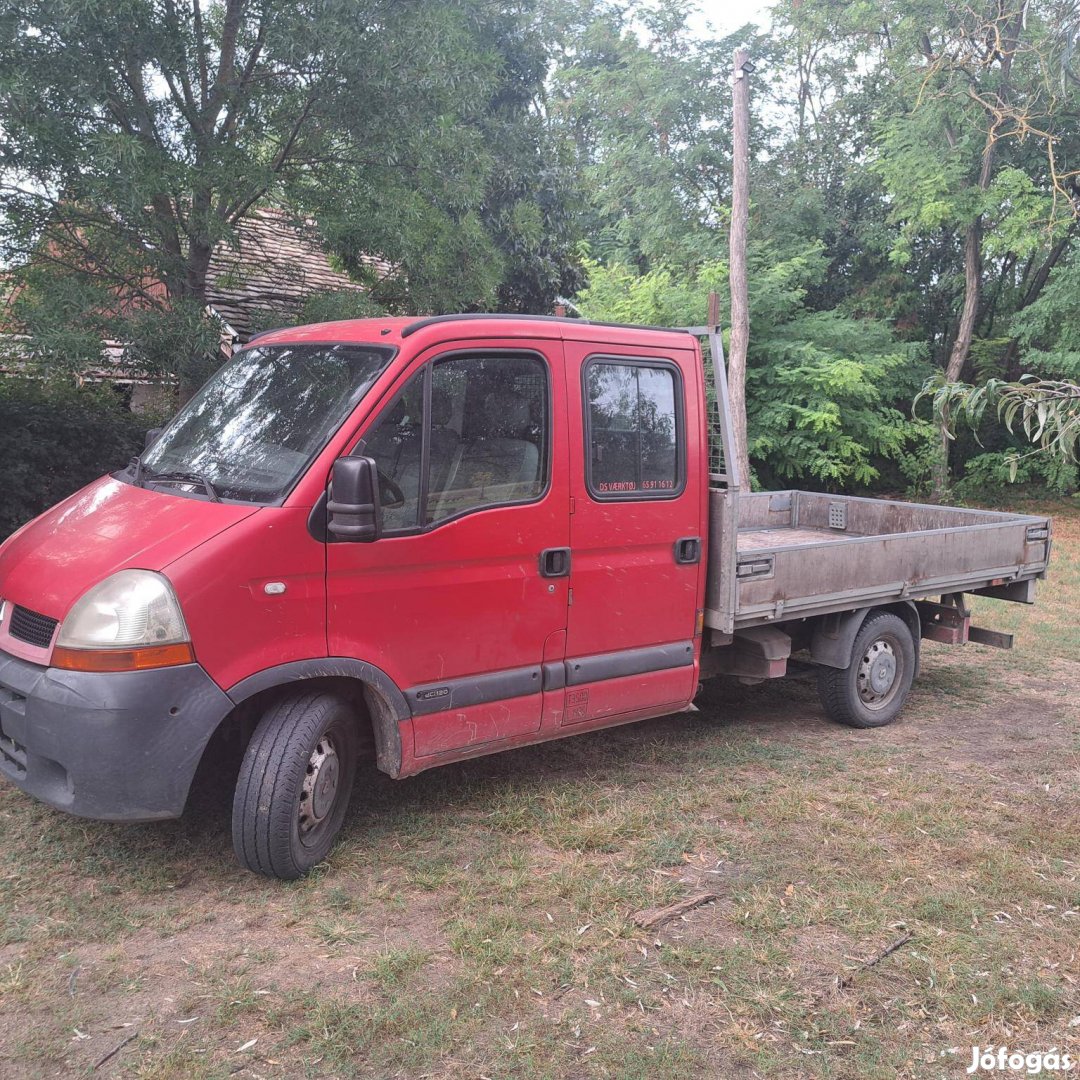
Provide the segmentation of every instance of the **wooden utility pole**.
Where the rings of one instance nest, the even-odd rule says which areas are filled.
[[[749,200],[749,76],[752,70],[747,49],[737,49],[734,54],[733,89],[733,177],[731,221],[729,239],[730,251],[731,331],[728,364],[728,380],[734,443],[742,482],[748,489],[750,475],[747,447],[747,429],[745,395],[746,362],[749,339],[749,314],[746,253]]]

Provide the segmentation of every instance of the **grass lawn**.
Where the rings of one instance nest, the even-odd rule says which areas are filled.
[[[826,723],[811,682],[709,688],[696,715],[681,715],[453,766],[402,782],[366,773],[344,837],[328,865],[301,883],[260,881],[234,864],[227,827],[228,790],[204,789],[181,822],[127,828],[82,822],[40,807],[0,780],[0,1076],[15,1078],[89,1075],[156,1078],[299,1077],[965,1077],[972,1045],[1080,1052],[1080,510],[1075,501],[1047,508],[1056,515],[1054,565],[1034,608],[980,600],[978,622],[1018,634],[1014,652],[924,644],[924,671],[902,720],[880,732],[851,730]],[[707,890],[719,898],[650,933],[635,927],[633,913]]]

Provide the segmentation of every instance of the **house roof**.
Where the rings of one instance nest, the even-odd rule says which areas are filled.
[[[316,292],[340,290],[363,292],[365,287],[331,265],[313,222],[299,220],[283,211],[263,207],[252,212],[237,224],[235,240],[218,245],[211,257],[206,284],[206,302],[233,329],[240,341],[247,341],[259,323],[265,323],[267,314],[280,317],[283,322],[292,322],[309,295]],[[389,273],[391,266],[386,260],[373,256],[361,256],[361,262],[381,276]]]
[[[252,209],[234,228],[234,238],[220,243],[211,255],[206,284],[206,309],[222,318],[221,350],[228,356],[235,345],[246,343],[259,328],[274,324],[291,325],[296,321],[306,300],[312,293],[330,291],[365,292],[367,287],[332,267],[314,223],[273,208]],[[115,289],[113,303],[115,312],[128,312],[167,300],[165,283],[149,273],[138,284],[138,290]],[[0,336],[16,355],[25,347],[21,329],[13,315],[13,305],[23,287],[11,287],[10,279],[0,277]],[[146,381],[123,366],[124,343],[106,340],[103,344],[107,365],[84,372],[85,377],[130,381]],[[358,260],[380,277],[393,271],[390,262],[375,256],[361,255]]]

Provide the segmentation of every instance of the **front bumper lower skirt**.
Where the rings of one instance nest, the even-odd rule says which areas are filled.
[[[0,774],[34,797],[51,806],[82,817],[116,821],[146,821],[179,816],[207,741],[234,705],[198,664],[125,673],[84,673],[42,667],[0,652]]]

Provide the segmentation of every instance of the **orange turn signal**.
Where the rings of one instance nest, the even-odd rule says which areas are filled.
[[[191,645],[187,643],[126,649],[81,649],[58,647],[54,649],[51,660],[51,666],[67,670],[90,672],[117,672],[145,670],[193,663],[195,658]]]

